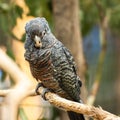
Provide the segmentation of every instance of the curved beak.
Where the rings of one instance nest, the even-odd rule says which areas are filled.
[[[35,40],[35,47],[38,48],[42,47],[42,45],[41,38],[39,36],[35,35],[34,42]]]

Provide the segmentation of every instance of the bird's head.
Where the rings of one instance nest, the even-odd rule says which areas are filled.
[[[24,45],[25,49],[25,53],[24,56],[26,60],[33,63],[33,62],[36,63],[36,60],[40,58],[45,52],[51,50],[48,48],[51,48],[56,42],[56,40],[53,34],[51,33],[48,23],[45,18],[35,18],[26,23],[25,30],[26,34],[25,47]]]
[[[47,44],[44,42],[49,42],[47,41],[46,40],[45,36],[49,34],[50,33],[51,33],[48,23],[45,18],[41,17],[43,18],[35,18],[26,23],[25,29],[26,33],[26,39],[29,40],[30,43],[30,40],[33,45],[34,43],[34,47],[39,48],[41,48],[45,46]]]

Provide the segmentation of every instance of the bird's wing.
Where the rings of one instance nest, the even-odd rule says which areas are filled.
[[[78,77],[77,73],[76,64],[72,55],[69,50],[65,47],[63,46],[62,48],[64,53],[66,57],[68,62],[69,62],[70,67],[72,68],[74,73],[77,77],[77,79],[79,80],[79,84],[81,88],[82,84],[79,77]]]
[[[66,60],[68,64],[67,66],[69,67],[64,66],[66,67],[63,67],[64,70],[62,71],[63,75],[61,75],[61,82],[59,82],[60,85],[63,90],[75,101],[79,102],[80,98],[79,96],[80,94],[80,90],[81,82],[78,76],[77,75],[76,67],[75,62],[73,57],[67,48],[63,46],[62,49],[64,54],[66,58]]]
[[[73,57],[69,50],[65,47],[63,46],[62,48],[64,53],[66,57],[68,62],[69,62],[70,68],[71,66],[73,70],[76,75],[77,75],[76,65]]]

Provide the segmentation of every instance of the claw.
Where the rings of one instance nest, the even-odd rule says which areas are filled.
[[[40,94],[38,90],[40,86],[41,87],[44,85],[42,83],[38,83],[36,87],[35,91],[37,95],[41,95]]]
[[[50,91],[48,88],[44,88],[42,94],[41,95],[44,100],[47,100],[45,96],[46,93]],[[39,90],[38,92],[39,87],[43,87],[43,84],[42,83],[38,83],[36,87],[35,91],[37,95],[40,95]]]
[[[44,89],[41,95],[44,100],[47,100],[45,96],[46,92],[47,93],[51,91],[47,88],[44,88]]]

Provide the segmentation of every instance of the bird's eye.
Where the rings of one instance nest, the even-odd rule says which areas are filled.
[[[46,32],[44,30],[42,33],[42,38],[44,36]]]
[[[45,32],[47,32],[47,28],[46,27]]]

